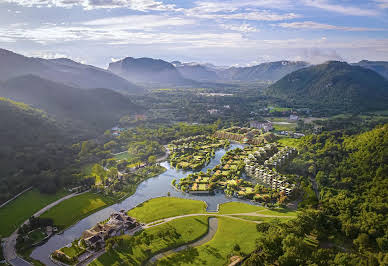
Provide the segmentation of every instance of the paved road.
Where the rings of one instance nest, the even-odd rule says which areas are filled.
[[[165,150],[166,148],[166,153],[162,156],[158,158],[157,158],[156,162],[160,162],[165,161],[168,157],[170,153],[170,150],[169,150],[167,145],[164,145]]]
[[[214,236],[218,228],[218,219],[216,218],[210,218],[209,221],[209,229],[206,235],[205,235],[196,241],[190,244],[186,244],[179,247],[155,255],[148,260],[148,265],[149,263],[153,264],[156,261],[160,259],[173,253],[181,251],[189,247],[193,247],[200,246],[210,241]]]
[[[30,263],[24,260],[17,255],[15,246],[16,244],[16,240],[18,236],[17,231],[19,230],[17,230],[12,233],[10,237],[6,238],[3,247],[3,253],[5,260],[9,262],[12,265],[16,266],[20,266],[31,265]],[[77,194],[78,193],[74,193],[66,196],[46,206],[34,214],[32,215],[36,217],[38,217],[39,216],[56,205],[67,199],[80,195],[87,192],[86,190],[85,192]],[[29,221],[27,220],[22,224],[25,224]]]

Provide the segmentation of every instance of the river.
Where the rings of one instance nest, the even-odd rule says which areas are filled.
[[[108,218],[111,213],[120,210],[128,210],[145,201],[155,197],[166,196],[169,191],[172,197],[187,198],[206,201],[208,207],[208,211],[216,211],[218,204],[233,201],[243,201],[238,199],[225,197],[224,193],[220,193],[213,195],[206,195],[202,196],[194,195],[178,191],[171,186],[171,183],[174,178],[177,180],[192,172],[178,170],[171,167],[167,162],[160,163],[168,170],[155,177],[146,180],[140,184],[134,194],[121,202],[110,206],[95,213],[81,220],[69,228],[59,235],[55,235],[48,240],[45,244],[34,249],[31,255],[31,257],[40,261],[47,265],[56,265],[49,259],[49,255],[54,251],[70,243],[81,236],[82,232],[94,226],[95,224]],[[201,170],[206,171],[207,169],[211,169],[220,163],[221,157],[225,154],[227,150],[221,149],[215,152],[215,156],[206,167]],[[238,148],[243,148],[243,145],[237,144],[231,144],[228,150]],[[248,203],[250,201],[244,201]]]

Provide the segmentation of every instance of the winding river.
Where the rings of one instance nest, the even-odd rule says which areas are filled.
[[[44,245],[38,247],[31,252],[31,257],[40,261],[47,265],[56,265],[50,260],[49,256],[52,252],[70,243],[81,236],[82,232],[90,228],[100,221],[107,219],[112,212],[118,211],[123,209],[128,210],[145,201],[156,197],[167,196],[168,191],[174,197],[187,198],[206,201],[208,207],[208,211],[216,211],[218,204],[233,201],[243,201],[236,198],[227,198],[222,192],[214,195],[194,195],[178,191],[171,186],[171,183],[174,178],[178,179],[184,177],[191,172],[173,169],[166,161],[160,164],[168,170],[155,177],[146,180],[139,185],[135,193],[121,202],[110,206],[95,213],[81,220],[71,227],[66,230],[60,235],[55,235],[48,240]],[[225,154],[227,150],[221,149],[215,152],[215,156],[206,167],[201,170],[206,171],[207,169],[211,169],[220,163],[221,157]],[[239,144],[232,144],[228,150],[238,148],[243,148],[243,145]]]

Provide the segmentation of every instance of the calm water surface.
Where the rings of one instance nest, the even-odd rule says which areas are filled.
[[[168,191],[174,197],[187,198],[206,201],[208,207],[208,211],[217,211],[217,204],[233,201],[243,201],[235,198],[227,198],[224,194],[206,195],[203,196],[193,195],[175,190],[171,185],[172,180],[182,178],[191,172],[178,170],[171,167],[167,162],[160,163],[168,170],[155,177],[148,179],[140,184],[134,194],[123,201],[101,210],[81,220],[77,223],[63,232],[63,234],[55,235],[51,238],[44,245],[40,246],[33,250],[31,257],[40,261],[47,265],[56,265],[49,259],[49,255],[54,251],[70,243],[81,236],[82,232],[90,228],[100,221],[107,219],[112,212],[118,211],[123,209],[128,210],[145,201],[156,197],[167,196]],[[221,149],[215,152],[215,156],[206,167],[201,170],[206,171],[207,169],[211,169],[220,163],[221,157],[226,153],[226,149]],[[229,149],[243,148],[243,145],[237,144],[232,144]]]

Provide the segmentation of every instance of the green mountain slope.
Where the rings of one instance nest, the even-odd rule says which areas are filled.
[[[1,127],[0,134],[0,202],[1,202],[20,191],[32,182],[40,172],[50,168],[56,168],[66,163],[67,154],[71,151],[66,149],[64,144],[69,142],[69,138],[64,135],[62,129],[51,119],[42,111],[28,106],[22,103],[12,101],[5,98],[0,98],[0,123]]]
[[[333,113],[342,111],[353,112],[388,108],[388,81],[374,71],[357,66],[352,66],[343,62],[331,61],[326,63],[302,69],[289,74],[268,88],[265,93],[272,96],[281,98],[293,105],[300,106],[309,106],[316,110],[318,109]]]
[[[9,98],[13,100],[23,102],[32,106],[43,110],[55,117],[56,120],[64,125],[68,130],[72,130],[72,134],[84,136],[93,136],[100,133],[116,124],[123,115],[136,112],[141,109],[132,103],[128,97],[108,89],[92,89],[86,90],[70,87],[66,85],[47,80],[33,75],[27,75],[14,78],[7,81],[0,85],[0,96]]]
[[[388,62],[382,61],[373,61],[363,60],[359,62],[351,65],[354,65],[359,66],[370,69],[378,73],[387,79],[388,79]]]

